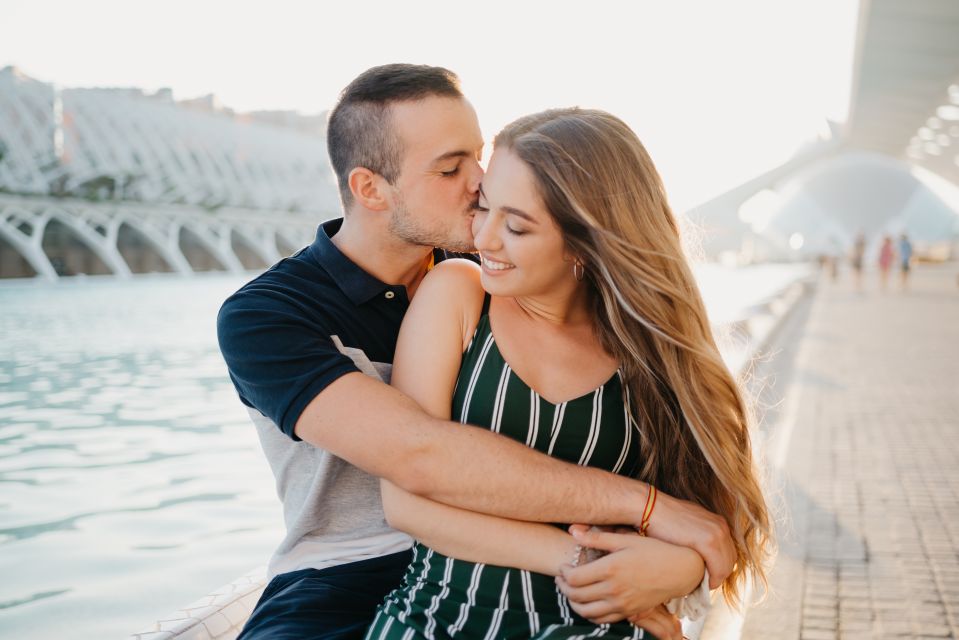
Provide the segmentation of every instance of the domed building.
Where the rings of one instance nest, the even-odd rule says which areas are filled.
[[[848,117],[844,123],[830,123],[829,132],[799,149],[789,161],[692,209],[688,214],[703,230],[706,255],[738,262],[840,257],[850,250],[857,235],[865,237],[868,253],[878,250],[884,236],[908,234],[920,259],[941,260],[959,258],[959,41],[954,34],[956,8],[942,3],[901,3],[885,0],[863,4],[853,67]]]

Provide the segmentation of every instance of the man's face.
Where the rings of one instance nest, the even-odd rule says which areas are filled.
[[[393,234],[409,243],[458,251],[473,251],[471,224],[477,200],[482,171],[480,165],[483,143],[476,113],[465,99],[432,96],[421,100],[397,103],[392,108],[393,126],[403,145],[401,170],[393,189],[393,209],[389,225]]]

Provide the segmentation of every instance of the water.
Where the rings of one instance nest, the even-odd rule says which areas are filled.
[[[0,291],[0,565],[0,635],[13,638],[122,637],[264,562],[279,538],[282,520],[269,471],[252,427],[228,379],[215,340],[215,316],[221,302],[247,278],[215,276],[190,279],[89,280],[52,285],[4,285]]]
[[[53,284],[26,282],[0,284],[0,576],[0,636],[26,640],[59,637],[95,638],[124,637],[266,561],[281,535],[282,518],[272,478],[245,410],[237,399],[216,346],[215,317],[222,300],[250,277],[214,275],[191,278],[141,277],[126,281],[98,277]],[[806,270],[802,266],[773,266],[734,270],[705,265],[696,271],[713,318],[730,320]]]

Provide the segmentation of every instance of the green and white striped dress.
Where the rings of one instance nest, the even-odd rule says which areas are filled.
[[[517,569],[457,560],[416,542],[413,549],[414,557],[401,585],[386,598],[367,634],[367,640],[427,638],[474,638],[484,640],[515,638],[644,638],[643,632],[626,622],[598,626],[575,614],[550,576]],[[625,475],[633,474],[638,461],[638,434],[629,418],[629,397],[618,371],[600,387],[578,398],[557,404],[546,401],[514,374],[495,344],[485,308],[462,362],[452,404],[453,417],[463,423],[487,427],[563,460],[610,470]]]

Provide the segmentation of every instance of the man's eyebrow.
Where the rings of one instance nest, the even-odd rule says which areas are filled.
[[[457,158],[470,157],[474,155],[469,152],[464,150],[453,150],[455,151],[450,151],[443,154],[434,159],[433,164],[442,162],[446,160]]]
[[[502,206],[498,208],[505,213],[518,216],[534,224],[538,224],[538,221],[529,214],[522,210],[509,206]],[[488,199],[483,188],[482,184],[480,184],[479,189],[480,194],[484,199]]]

